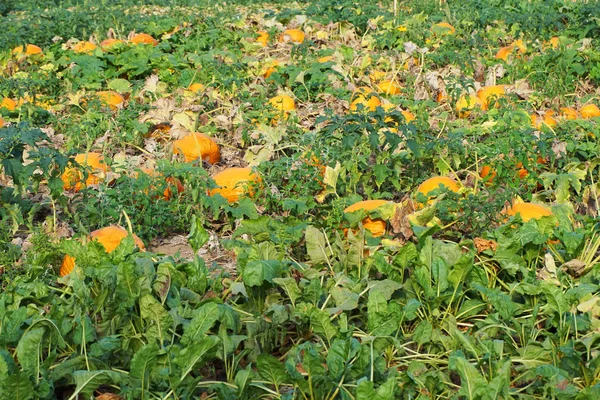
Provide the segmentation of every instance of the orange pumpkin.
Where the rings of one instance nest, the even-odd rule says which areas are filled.
[[[101,42],[100,45],[103,50],[108,50],[112,48],[117,45],[124,43],[123,41],[119,39],[109,38],[110,39],[106,39]]]
[[[7,123],[6,122],[1,116],[0,119],[0,128],[5,127],[3,126]]]
[[[97,241],[103,245],[107,253],[110,253],[116,249],[123,239],[127,237],[129,233],[126,229],[116,225],[113,225],[93,231],[90,235],[93,241]],[[64,256],[59,273],[61,277],[68,275],[73,269],[75,265],[75,259],[69,255]],[[137,235],[133,234],[134,243],[141,251],[145,251],[145,247],[143,242]]]
[[[13,100],[9,98],[5,97],[0,104],[0,108],[5,108],[9,110],[9,111],[13,111],[16,109],[17,105],[16,101]]]
[[[563,107],[562,109],[561,107],[562,117],[565,119],[570,120],[574,120],[578,119],[579,115],[579,113],[575,109],[568,107]]]
[[[459,118],[464,118],[468,117],[473,109],[477,106],[481,106],[481,102],[478,97],[472,94],[467,95],[462,95],[457,101],[455,105],[455,110]]]
[[[554,112],[551,110],[547,111],[546,111],[543,117],[535,113],[531,115],[532,126],[537,129],[541,128],[543,124],[549,127],[551,127],[557,125],[557,121],[556,120],[553,116]]]
[[[304,41],[305,37],[305,36],[304,32],[298,29],[287,29],[280,35],[279,42],[283,43],[292,42],[298,44],[302,43]]]
[[[496,85],[492,86],[488,86],[482,88],[477,91],[477,96],[480,102],[482,110],[487,110],[490,104],[493,99],[501,97],[506,93],[506,89],[505,85]]]
[[[216,163],[220,161],[220,152],[218,144],[210,137],[201,133],[193,133],[174,142],[174,154],[182,154],[186,162],[190,162],[199,159],[199,158],[212,164]]]
[[[194,93],[198,93],[199,91],[204,90],[204,85],[200,83],[193,83],[186,89]]]
[[[138,33],[133,36],[130,41],[134,44],[149,44],[153,46],[157,46],[159,42],[150,35],[145,33]]]
[[[381,100],[374,94],[372,89],[365,87],[360,88],[356,89],[352,96],[352,100],[350,105],[350,109],[352,112],[356,112],[359,104],[363,105],[365,110],[374,111],[376,110],[378,106],[381,106]]]
[[[553,214],[549,208],[545,206],[532,203],[515,203],[505,211],[505,214],[509,216],[514,216],[519,214],[524,222],[526,222],[532,219],[536,219],[537,220],[545,216],[552,216]]]
[[[72,50],[77,53],[81,53],[90,54],[97,48],[97,45],[91,42],[87,41],[80,41],[73,46]]]
[[[211,177],[219,187],[208,191],[209,196],[213,196],[219,194],[225,198],[228,202],[232,203],[237,201],[242,197],[246,195],[252,195],[250,186],[254,183],[260,182],[258,175],[254,174],[250,168],[228,168]]]
[[[294,110],[296,108],[295,104],[294,99],[287,95],[281,95],[273,97],[269,100],[269,104],[278,111],[285,112]]]
[[[460,187],[456,181],[451,178],[443,176],[436,176],[431,178],[430,178],[420,184],[417,190],[418,192],[424,194],[422,195],[428,196],[430,193],[439,188],[440,185],[446,188],[451,191],[455,192],[459,191]]]
[[[123,107],[125,100],[123,96],[115,91],[100,91],[95,93],[102,103],[109,106],[112,110],[116,110]]]
[[[259,31],[257,32],[258,36],[255,41],[258,43],[259,43],[263,46],[261,47],[266,47],[268,43],[269,39],[269,37],[268,32],[264,31]]]
[[[580,113],[582,117],[582,118],[586,119],[598,117],[600,116],[600,109],[594,104],[588,104],[582,107],[581,106]]]
[[[282,63],[281,61],[277,60],[273,60],[273,61],[266,65],[265,69],[263,70],[263,74],[264,78],[268,78],[272,73],[276,71],[276,67],[280,66]]]
[[[390,95],[397,95],[401,93],[401,87],[396,81],[392,80],[384,80],[376,85],[377,90],[381,93],[387,94]]]
[[[367,200],[365,201],[360,201],[348,207],[343,212],[348,213],[355,212],[361,210],[369,211],[374,210],[379,207],[390,202],[386,200]],[[386,231],[386,221],[379,219],[372,220],[371,218],[366,217],[362,220],[362,224],[365,229],[371,232],[374,237],[378,237],[384,235]]]
[[[485,165],[481,168],[480,173],[480,178],[486,181],[486,185],[491,185],[492,180],[496,177],[497,173],[492,167],[488,165]]]
[[[23,46],[19,46],[15,47],[12,51],[12,54],[17,55],[19,55],[25,53],[26,56],[40,54],[42,53],[42,49],[38,46],[31,44],[27,44],[24,51]]]
[[[91,169],[84,183],[83,178],[83,173],[78,169],[74,167],[67,167],[61,177],[63,184],[63,188],[66,190],[73,190],[76,192],[80,191],[85,186],[98,184],[104,180],[104,173],[109,172],[110,168],[104,161],[102,154],[93,152],[81,153],[76,155],[75,160],[78,164],[87,167]]]

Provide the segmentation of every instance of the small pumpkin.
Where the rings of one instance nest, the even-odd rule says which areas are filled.
[[[566,119],[567,120],[575,120],[579,118],[579,114],[578,111],[573,108],[567,107],[566,107],[561,108],[562,115],[561,113],[562,118]]]
[[[101,42],[100,45],[103,50],[108,50],[113,48],[113,47],[124,43],[123,41],[119,39],[109,38],[110,39],[106,39]]]
[[[264,69],[263,74],[264,78],[268,78],[273,72],[275,72],[277,67],[281,65],[282,65],[282,61],[278,60],[274,60],[267,64]]]
[[[81,41],[77,43],[72,47],[73,51],[77,53],[91,54],[97,47],[97,45],[91,42],[87,41]]]
[[[75,160],[78,164],[87,167],[91,169],[85,181],[83,181],[83,173],[78,169],[74,167],[67,167],[61,177],[63,184],[63,188],[66,190],[72,190],[77,192],[86,186],[98,184],[104,180],[104,174],[110,171],[110,167],[105,162],[102,154],[94,152],[87,153],[81,153],[76,155]]]
[[[362,224],[365,229],[371,232],[372,236],[377,237],[381,236],[385,234],[387,224],[385,220],[379,219],[374,219],[374,220],[367,216],[362,220]],[[348,207],[343,212],[348,213],[359,211],[359,210],[370,211],[377,209],[377,208],[389,203],[389,201],[385,200],[367,200],[363,201],[360,201]]]
[[[193,83],[189,85],[190,86],[186,89],[194,93],[198,93],[200,91],[204,90],[205,86],[201,83]]]
[[[126,229],[116,225],[112,225],[110,226],[93,231],[90,235],[92,239],[102,244],[108,254],[116,249],[123,239],[127,237],[129,233]],[[75,258],[69,255],[65,255],[63,259],[59,273],[61,277],[68,275],[73,269],[75,265]],[[133,234],[134,243],[141,251],[145,251],[145,247],[143,242],[137,235]]]
[[[95,93],[99,100],[104,104],[109,106],[112,110],[116,110],[123,107],[125,100],[122,95],[115,91],[100,91]]]
[[[255,41],[258,43],[260,43],[262,47],[266,47],[268,43],[269,39],[269,35],[268,32],[264,31],[259,31],[257,32],[258,36]]]
[[[542,205],[532,203],[522,202],[520,203],[515,203],[507,209],[506,208],[505,214],[509,216],[513,216],[520,215],[522,220],[526,222],[532,219],[538,220],[545,216],[552,216],[553,214],[551,210],[547,207]]]
[[[13,111],[15,110],[17,106],[17,102],[9,98],[5,97],[2,100],[1,104],[0,102],[0,108],[5,108],[9,110],[9,111]]]
[[[478,106],[481,106],[481,102],[478,97],[472,94],[467,95],[462,95],[457,101],[455,105],[455,110],[459,118],[464,118],[468,117],[473,109]]]
[[[492,101],[492,100],[496,99],[505,95],[506,89],[505,85],[496,85],[492,86],[488,86],[482,88],[477,91],[477,96],[480,102],[482,110],[487,110]]]
[[[212,164],[214,164],[220,161],[220,152],[218,144],[210,137],[201,133],[193,133],[174,142],[174,154],[182,154],[186,162],[190,162],[199,159],[199,158]]]
[[[42,54],[42,49],[38,46],[31,44],[26,44],[24,50],[23,46],[19,46],[15,47],[12,51],[12,54],[16,55],[20,55],[24,53],[24,54],[28,56],[31,55],[35,55]]]
[[[252,195],[251,187],[252,185],[260,182],[260,178],[249,168],[231,167],[233,168],[228,168],[214,175],[212,178],[219,187],[208,191],[209,196],[213,196],[219,194],[225,198],[230,203],[236,202],[242,197],[246,195]]]
[[[283,43],[292,42],[297,44],[301,44],[305,39],[305,35],[303,31],[299,29],[287,29],[280,35],[279,42]]]
[[[276,110],[285,113],[296,109],[295,102],[293,98],[287,95],[280,95],[274,97],[269,100],[269,104]]]
[[[3,126],[7,123],[6,122],[1,116],[0,119],[0,128],[5,127]]]
[[[580,108],[580,113],[582,117],[582,118],[587,119],[598,117],[600,116],[600,108],[594,104],[588,104]]]
[[[484,165],[481,169],[479,174],[481,179],[485,181],[486,185],[491,185],[492,180],[496,177],[497,173],[490,165]]]
[[[543,117],[535,113],[531,115],[532,126],[537,129],[541,128],[544,125],[551,127],[557,125],[557,121],[556,120],[553,116],[554,112],[551,110],[549,110],[545,112]]]
[[[356,112],[359,104],[363,106],[365,110],[374,111],[382,104],[380,99],[373,92],[373,90],[367,87],[362,87],[357,89],[356,89],[352,96],[352,100],[350,104],[350,109],[352,112]]]
[[[153,46],[157,46],[159,42],[154,38],[150,35],[145,33],[138,33],[133,36],[130,41],[134,44],[138,45],[139,44],[149,44]]]
[[[427,197],[429,197],[430,193],[442,186],[453,192],[458,192],[460,189],[460,187],[456,181],[451,178],[443,176],[436,176],[426,180],[419,185],[417,192],[422,194]]]
[[[384,80],[377,84],[376,87],[379,92],[382,93],[390,95],[397,95],[401,93],[401,86],[394,80]]]

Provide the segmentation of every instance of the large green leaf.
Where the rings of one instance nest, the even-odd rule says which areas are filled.
[[[220,312],[217,304],[211,302],[205,304],[194,312],[194,316],[188,325],[184,328],[184,333],[181,339],[181,343],[185,345],[192,344],[203,338],[210,328],[211,329],[215,322],[218,320]]]

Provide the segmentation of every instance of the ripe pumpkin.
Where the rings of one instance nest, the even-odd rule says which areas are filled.
[[[521,54],[526,53],[527,49],[527,48],[521,39],[514,41],[513,43],[498,50],[497,54],[496,54],[495,58],[504,60],[506,61],[510,55],[514,52],[514,51],[516,47]]]
[[[259,31],[257,32],[258,36],[255,41],[258,43],[259,43],[263,46],[261,47],[266,47],[268,43],[269,39],[269,34],[265,31]]]
[[[96,93],[97,97],[101,100],[102,103],[109,106],[112,110],[116,110],[123,107],[125,100],[123,96],[115,91],[100,91]]]
[[[231,168],[228,168],[214,175],[212,178],[219,187],[208,191],[209,196],[213,196],[219,194],[225,198],[228,202],[232,203],[237,201],[246,194],[251,195],[253,194],[250,186],[261,181],[258,175],[254,174],[250,168]]]
[[[537,129],[541,128],[543,126],[541,125],[546,125],[550,127],[557,125],[557,121],[556,120],[553,116],[554,112],[551,110],[547,110],[549,111],[546,111],[543,117],[535,113],[531,115],[532,126]]]
[[[477,91],[477,96],[481,104],[482,110],[487,110],[490,104],[493,99],[501,97],[506,93],[506,89],[505,85],[496,85],[492,86],[488,86],[482,88]]]
[[[16,47],[12,50],[12,54],[17,55],[19,55],[25,53],[26,56],[40,54],[42,53],[42,49],[38,46],[31,44],[27,44],[24,50],[22,45]]]
[[[455,110],[459,118],[464,118],[468,117],[473,109],[477,106],[481,106],[481,102],[478,97],[472,94],[467,95],[462,95],[457,101],[455,105]]]
[[[17,105],[17,103],[13,100],[9,98],[6,97],[5,96],[0,104],[0,108],[5,108],[9,110],[9,111],[13,111],[16,109]]]
[[[263,69],[263,74],[264,78],[268,78],[272,73],[276,71],[276,67],[281,65],[282,63],[282,61],[278,60],[274,60],[267,64],[266,66],[264,70]]]
[[[486,181],[486,185],[491,185],[492,180],[496,177],[497,173],[490,165],[485,165],[481,168],[480,173],[480,178]]]
[[[110,168],[105,162],[102,154],[94,152],[90,152],[88,153],[81,153],[76,155],[75,160],[78,164],[88,167],[91,169],[84,183],[83,179],[84,175],[80,170],[74,167],[67,167],[61,177],[63,184],[63,188],[66,190],[73,190],[76,192],[80,191],[85,186],[98,184],[104,180],[104,173],[109,172]]]
[[[553,49],[557,49],[559,46],[560,41],[558,37],[554,36],[556,37],[552,37],[549,41],[549,43]]]
[[[421,183],[417,190],[418,193],[421,193],[427,197],[430,193],[439,188],[440,185],[446,188],[451,191],[455,192],[459,191],[460,187],[457,182],[452,179],[448,177],[442,176],[437,176],[430,178]]]
[[[562,109],[561,107],[562,117],[565,119],[570,120],[574,120],[578,119],[579,115],[579,113],[575,109],[568,107],[563,107]]]
[[[119,39],[109,38],[110,39],[106,39],[101,42],[100,45],[103,50],[108,50],[112,48],[117,45],[124,43],[123,41]]]
[[[116,249],[123,239],[127,237],[129,233],[126,229],[116,225],[113,225],[93,231],[90,235],[92,239],[101,243],[105,249],[107,253],[110,253]],[[59,273],[61,277],[68,275],[73,269],[75,265],[75,259],[69,255],[64,256]],[[145,247],[143,242],[137,235],[133,234],[133,239],[135,244],[141,251],[145,251]]]
[[[199,83],[193,83],[186,89],[194,93],[196,93],[204,89],[205,86],[203,84]]]
[[[190,162],[199,159],[199,158],[212,164],[216,163],[220,161],[220,152],[218,144],[210,137],[201,133],[193,133],[174,142],[174,154],[183,154],[185,161]]]
[[[401,93],[401,87],[396,81],[392,80],[384,80],[376,85],[377,90],[381,93],[387,94],[390,95],[397,95]]]
[[[334,55],[327,55],[329,56],[325,56],[318,58],[318,62],[320,63],[324,63],[332,61],[334,57],[332,56]]]
[[[97,45],[91,42],[87,41],[80,41],[73,46],[72,50],[77,53],[81,53],[90,54],[97,48]]]
[[[431,29],[434,34],[445,35],[450,35],[454,34],[456,30],[455,29],[452,25],[447,22],[440,22],[435,24],[434,24]]]
[[[580,113],[582,117],[582,118],[587,119],[598,117],[600,116],[600,109],[594,104],[587,104],[580,109]]]
[[[159,42],[150,35],[145,33],[138,33],[133,36],[130,41],[134,44],[149,44],[153,46],[157,46]]]
[[[0,119],[0,128],[5,127],[3,126],[7,123],[6,122],[1,116]]]
[[[297,44],[301,44],[304,40],[305,39],[305,35],[303,31],[299,29],[287,29],[280,35],[279,42],[283,43],[292,42]]]
[[[276,110],[285,113],[296,109],[295,103],[293,98],[287,95],[280,95],[274,97],[269,100],[269,104]]]
[[[352,96],[352,100],[350,105],[350,109],[352,112],[356,112],[359,104],[364,105],[365,110],[376,111],[377,107],[381,105],[381,100],[374,94],[372,89],[365,87],[360,88],[356,89]]]
[[[553,214],[551,210],[547,207],[542,205],[531,203],[515,203],[505,211],[505,214],[509,216],[514,216],[520,214],[523,221],[526,222],[532,219],[536,219],[537,220],[545,216],[552,216]]]
[[[369,211],[374,210],[379,207],[390,202],[386,200],[367,200],[365,201],[360,201],[348,207],[343,212],[348,213],[355,212],[361,210]],[[384,235],[386,231],[386,221],[379,219],[372,220],[371,218],[366,217],[362,220],[362,224],[365,229],[370,231],[374,237],[378,237]]]

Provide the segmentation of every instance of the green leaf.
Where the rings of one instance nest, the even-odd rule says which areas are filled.
[[[263,379],[274,386],[276,391],[279,392],[279,385],[289,382],[289,376],[286,371],[285,367],[278,359],[271,355],[262,353],[257,358],[257,367],[258,375]]]
[[[272,282],[284,289],[290,300],[293,306],[296,302],[296,301],[302,294],[300,289],[295,279],[291,277],[287,277],[283,278],[274,278]]]
[[[141,317],[145,322],[145,326],[144,335],[151,340],[159,340],[160,344],[169,337],[168,332],[173,323],[173,317],[163,308],[162,304],[155,299],[151,294],[146,294],[140,298],[139,304]]]
[[[122,380],[123,375],[117,372],[108,370],[98,370],[96,371],[76,371],[73,373],[73,377],[76,387],[73,393],[69,398],[69,400],[74,400],[80,398],[90,398],[100,385],[117,384]]]
[[[337,335],[338,331],[337,327],[331,322],[329,314],[324,310],[322,310],[313,306],[309,313],[310,323],[311,321],[311,327],[314,333],[323,337],[327,340],[328,344],[331,340],[331,339]]]
[[[17,358],[22,369],[25,372],[30,376],[37,376],[40,365],[40,359],[42,350],[42,341],[45,333],[45,329],[41,327],[36,327],[29,330],[23,335],[18,344],[16,350]]]
[[[151,343],[143,346],[135,353],[131,361],[130,370],[130,376],[141,380],[141,387],[142,393],[149,389],[149,381],[146,385],[151,369],[155,366],[155,362],[159,349],[158,345],[155,343]]]
[[[73,343],[78,345],[90,343],[96,339],[96,331],[88,315],[86,315],[81,318],[76,318],[74,321],[76,325],[73,334]]]
[[[199,249],[207,243],[209,239],[209,234],[203,226],[202,219],[198,217],[194,217],[192,220],[190,232],[188,236],[188,242],[196,254]]]
[[[131,92],[131,83],[128,81],[124,79],[117,78],[112,80],[108,82],[107,86],[109,89],[117,91],[119,93],[126,93]]]
[[[208,330],[212,328],[215,322],[218,320],[220,312],[217,304],[211,302],[205,304],[195,311],[195,313],[189,324],[184,329],[184,333],[181,339],[181,343],[184,345],[190,345],[203,338]]]
[[[273,279],[280,276],[283,268],[282,262],[277,260],[263,260],[261,261],[255,260],[249,262],[243,270],[242,275],[244,282],[247,286],[261,286],[265,281],[271,283]]]
[[[485,394],[487,385],[486,381],[475,367],[461,355],[454,354],[450,356],[449,363],[449,369],[456,372],[460,375],[461,379],[460,389],[457,394],[464,396],[468,399],[478,399]]]
[[[358,308],[359,300],[359,294],[351,291],[349,289],[337,286],[331,287],[330,293],[336,304],[336,307],[341,310],[348,311]]]
[[[333,380],[338,381],[342,375],[346,372],[347,367],[350,362],[358,353],[360,349],[360,342],[354,338],[348,339],[350,340],[338,339],[334,340],[328,352],[327,351],[326,361],[329,373]]]
[[[510,296],[502,292],[499,288],[491,289],[482,286],[478,284],[474,284],[471,286],[477,290],[488,298],[488,303],[492,305],[499,313],[502,318],[506,320],[512,320],[519,306],[511,300]]]
[[[327,244],[326,235],[318,229],[308,225],[305,232],[305,236],[307,253],[312,264],[315,265],[322,263],[327,262],[332,253],[330,248]]]
[[[0,400],[27,400],[35,398],[37,394],[34,388],[34,386],[27,374],[19,372],[19,373],[14,374],[4,377],[0,374],[0,376],[2,383],[0,386]]]
[[[175,364],[180,366],[182,371],[179,382],[182,382],[189,373],[193,370],[196,365],[198,369],[203,364],[208,361],[213,351],[219,342],[219,339],[215,336],[207,336],[190,346],[185,347],[179,352],[174,360]]]
[[[432,337],[433,329],[431,322],[427,320],[422,320],[416,327],[414,331],[412,336],[415,341],[420,345],[422,345],[430,342]]]
[[[237,372],[235,377],[234,382],[238,389],[237,391],[237,395],[240,399],[244,393],[246,388],[249,384],[251,380],[252,374],[252,366],[248,365],[245,369],[241,369]]]

